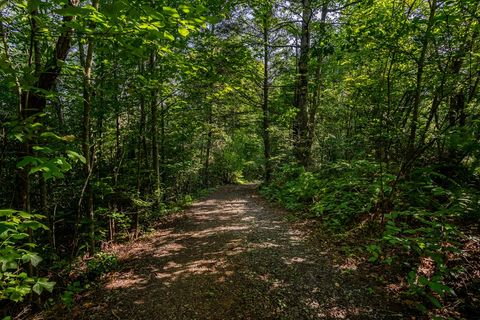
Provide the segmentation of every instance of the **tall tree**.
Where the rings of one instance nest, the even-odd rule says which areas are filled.
[[[308,100],[310,48],[310,29],[313,15],[309,0],[301,0],[301,22],[300,41],[299,56],[297,64],[298,66],[298,71],[295,88],[294,106],[296,111],[296,116],[293,125],[294,149],[294,153],[298,163],[304,166],[309,166],[311,162],[311,147],[308,140],[309,132],[309,127]]]
[[[86,54],[85,53],[84,46],[80,40],[79,45],[80,59],[83,69],[83,116],[82,147],[83,155],[85,159],[85,166],[84,170],[85,186],[84,190],[86,195],[85,215],[89,221],[89,235],[90,239],[89,246],[89,253],[92,257],[95,252],[95,227],[94,204],[93,190],[91,184],[91,176],[93,172],[93,168],[94,162],[91,141],[91,116],[93,91],[92,80],[92,71],[94,59],[94,38],[88,38]],[[92,6],[96,12],[99,8],[99,0],[92,0]],[[90,23],[89,28],[95,31],[95,23]]]

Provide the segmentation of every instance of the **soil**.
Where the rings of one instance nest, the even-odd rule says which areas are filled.
[[[285,319],[405,319],[401,308],[382,288],[375,273],[369,270],[365,261],[340,250],[326,236],[319,236],[317,229],[308,223],[288,222],[288,213],[267,203],[257,194],[255,185],[223,186],[207,198],[192,205],[188,210],[161,223],[155,232],[141,239],[114,248],[120,264],[116,271],[105,276],[95,290],[83,295],[71,312],[56,317],[66,319]]]

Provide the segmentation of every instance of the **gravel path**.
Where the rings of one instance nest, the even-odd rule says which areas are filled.
[[[360,272],[355,263],[349,259],[342,261],[332,255],[328,242],[313,241],[308,228],[284,221],[284,212],[270,207],[258,196],[253,185],[227,186],[220,188],[207,199],[196,203],[181,215],[161,225],[155,233],[145,238],[116,248],[120,261],[119,271],[109,274],[100,288],[84,297],[73,314],[73,318],[84,319],[292,319],[396,319],[401,317],[384,295],[373,293],[372,286]]]

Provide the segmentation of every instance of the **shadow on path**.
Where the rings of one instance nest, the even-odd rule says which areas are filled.
[[[207,199],[191,206],[183,216],[163,226],[151,236],[119,247],[120,269],[110,275],[100,289],[87,295],[79,304],[83,311],[73,318],[92,319],[395,319],[394,313],[389,311],[389,305],[385,297],[369,293],[368,284],[356,280],[356,267],[334,265],[324,248],[309,242],[306,232],[283,220],[282,213],[264,206],[255,192],[255,185],[240,186],[226,186],[219,189]]]

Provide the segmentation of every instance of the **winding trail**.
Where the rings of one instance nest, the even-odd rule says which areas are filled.
[[[396,319],[402,316],[392,310],[393,302],[388,301],[386,295],[372,293],[371,283],[365,282],[355,264],[348,260],[338,262],[333,259],[327,243],[313,239],[307,228],[285,221],[283,211],[272,208],[257,195],[254,185],[240,186],[227,186],[220,188],[205,200],[196,203],[182,214],[162,224],[156,232],[140,240],[115,248],[120,260],[120,269],[109,275],[101,287],[82,298],[72,318],[87,319],[289,319]]]

